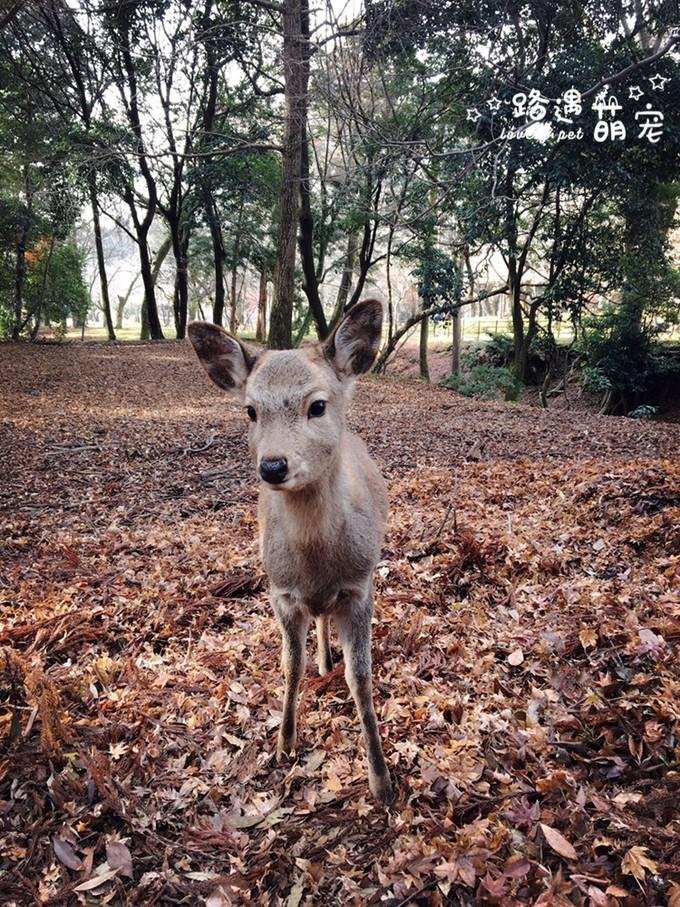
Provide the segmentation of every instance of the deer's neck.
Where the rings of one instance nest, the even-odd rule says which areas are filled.
[[[286,532],[302,544],[310,544],[317,540],[328,540],[341,524],[344,512],[341,462],[339,457],[331,468],[316,482],[297,492],[289,493],[284,492],[277,494],[280,504],[280,513]]]

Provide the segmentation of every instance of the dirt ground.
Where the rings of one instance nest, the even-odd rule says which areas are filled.
[[[421,905],[430,904],[680,905],[680,772],[678,643],[680,632],[680,426],[476,401],[404,378],[364,379],[357,390],[350,419],[381,463],[390,486],[391,518],[377,577],[374,664],[376,706],[399,796],[389,813],[373,805],[365,779],[365,757],[341,665],[320,680],[311,657],[301,699],[298,759],[278,766],[273,758],[282,697],[278,637],[256,551],[256,488],[245,448],[247,420],[239,407],[210,384],[186,344],[0,346],[0,904],[141,904]]]

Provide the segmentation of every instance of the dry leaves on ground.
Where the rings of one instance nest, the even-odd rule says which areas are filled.
[[[255,496],[241,410],[209,385],[185,345],[0,347],[2,562],[0,613],[0,887],[2,904],[467,904],[657,904],[678,902],[680,876],[677,643],[680,636],[680,427],[476,402],[411,381],[369,378],[359,386],[350,419],[381,460],[391,488],[391,519],[378,574],[374,648],[376,704],[399,796],[389,814],[375,807],[366,788],[364,755],[341,667],[321,679],[310,666],[302,694],[298,759],[280,766],[273,757],[282,696],[278,636],[256,552]]]

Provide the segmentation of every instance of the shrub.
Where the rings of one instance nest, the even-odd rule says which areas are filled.
[[[601,395],[612,389],[611,381],[601,367],[597,367],[585,366],[582,370],[582,383],[585,390],[591,393]]]
[[[496,365],[507,366],[511,361],[514,354],[514,342],[512,336],[504,334],[489,334],[490,340],[486,347],[486,352],[488,359]]]
[[[583,371],[583,384],[585,389],[597,394],[608,394],[607,411],[612,412],[619,410],[626,411],[639,403],[644,396],[654,392],[659,383],[678,368],[677,362],[664,354],[662,345],[657,342],[656,335],[665,326],[657,326],[633,316],[623,308],[615,309],[609,306],[602,314],[585,319],[580,347],[588,362]]]
[[[443,385],[469,397],[478,397],[485,400],[502,399],[515,402],[519,397],[521,390],[521,384],[508,369],[496,366],[478,365],[473,365],[467,373],[449,376],[443,381]]]

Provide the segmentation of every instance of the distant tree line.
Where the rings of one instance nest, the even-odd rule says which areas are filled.
[[[237,273],[246,266],[260,275],[258,336],[275,348],[292,347],[311,330],[322,339],[380,276],[387,306],[387,334],[377,366],[382,369],[409,331],[420,329],[421,373],[427,377],[427,334],[430,318],[445,315],[454,321],[453,370],[460,360],[459,309],[505,292],[512,317],[512,368],[518,381],[529,381],[532,350],[538,345],[557,362],[554,324],[571,320],[593,387],[606,393],[609,410],[641,391],[663,365],[655,335],[677,316],[678,280],[668,245],[676,210],[680,136],[680,77],[671,5],[610,2],[480,4],[471,0],[368,0],[356,20],[338,19],[331,4],[311,11],[307,0],[200,0],[83,0],[28,0],[10,5],[0,32],[0,332],[15,339],[37,333],[41,323],[85,318],[89,302],[82,278],[82,253],[73,242],[73,227],[84,208],[91,222],[102,313],[111,340],[123,314],[110,292],[102,224],[118,226],[135,246],[143,295],[141,337],[163,339],[156,280],[164,258],[174,264],[174,336],[183,338],[198,290],[203,315],[237,331]],[[569,129],[584,128],[578,141],[547,134],[516,138],[518,95],[554,111],[577,89],[582,107]],[[411,270],[421,307],[398,323],[392,277],[396,263]],[[638,114],[647,104],[662,116],[662,135],[656,142],[641,133]],[[627,137],[602,140],[593,124],[620,121]],[[595,101],[624,102],[593,113]],[[274,284],[271,311],[265,316],[268,284]],[[165,241],[152,248],[160,223]],[[636,85],[645,96],[634,103]]]

